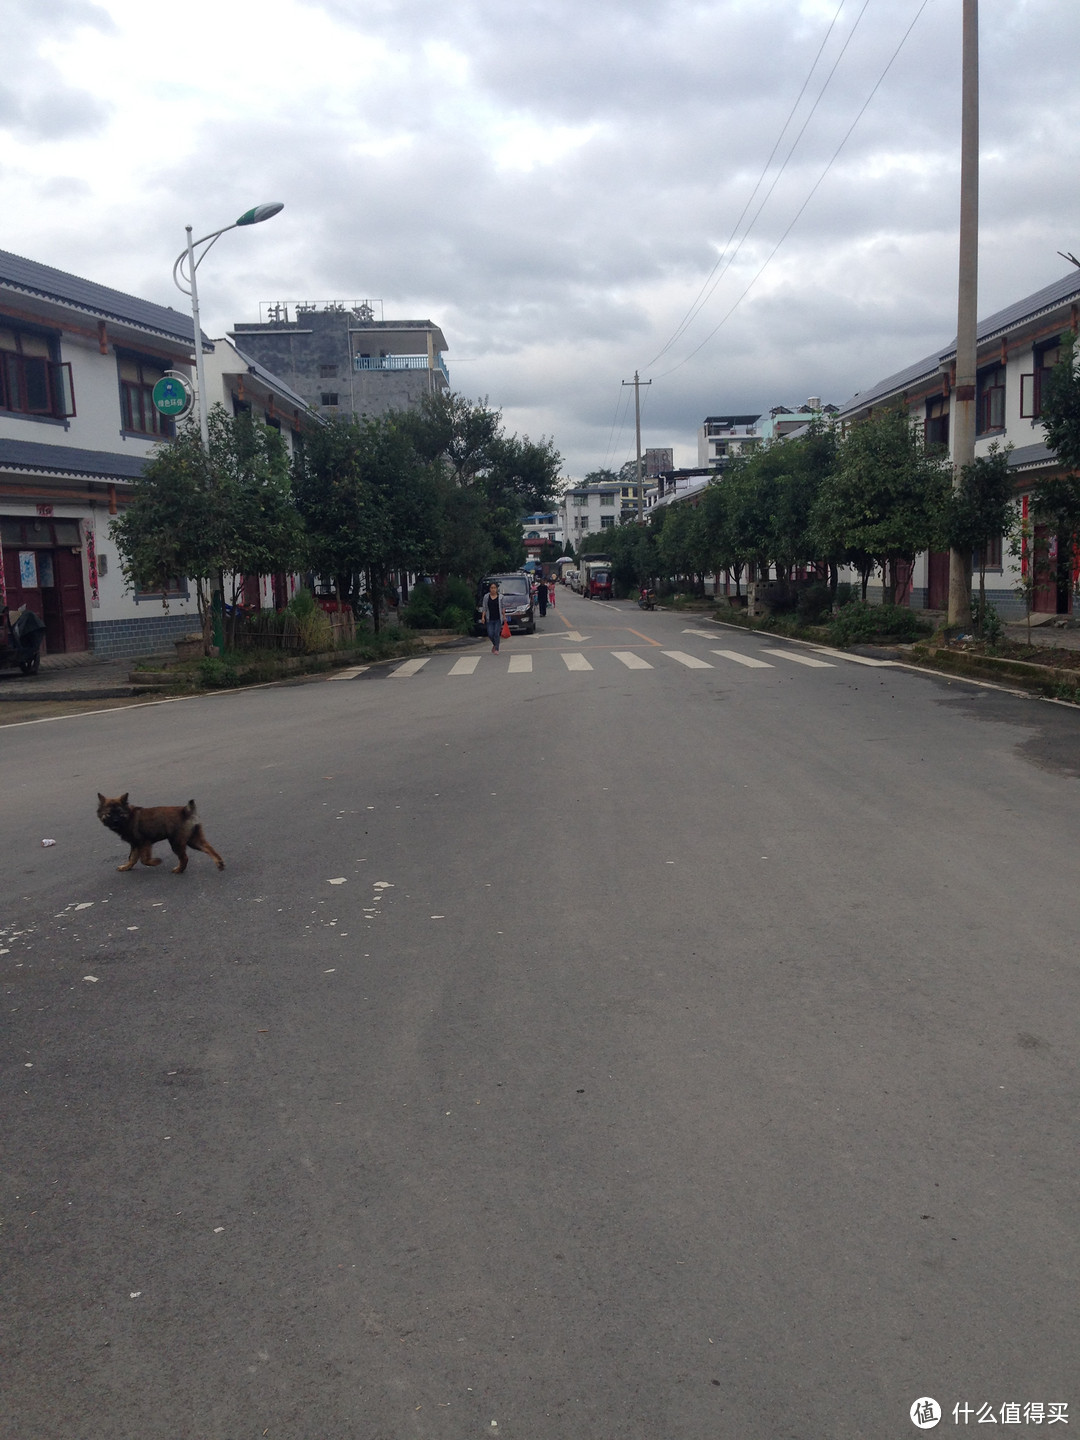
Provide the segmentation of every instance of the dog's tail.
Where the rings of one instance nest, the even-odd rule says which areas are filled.
[[[186,806],[184,808],[184,814],[186,818],[193,818],[196,814],[196,803],[194,799],[190,799]]]

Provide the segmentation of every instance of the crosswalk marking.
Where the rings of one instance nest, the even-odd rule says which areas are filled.
[[[568,671],[591,671],[593,667],[583,654],[577,652],[567,653],[563,652],[562,657]]]
[[[476,669],[479,663],[480,657],[477,656],[459,658],[450,669],[449,675],[471,675]]]
[[[888,667],[895,668],[897,662],[890,660],[858,655],[825,647],[815,647],[815,653],[821,655],[835,656],[836,658],[871,667]]]
[[[413,676],[424,666],[428,663],[430,656],[406,661],[392,671],[389,678],[409,678]]]
[[[629,669],[650,669],[654,668],[649,662],[635,652],[631,651],[614,651],[610,654]]]
[[[665,651],[661,652],[666,656],[689,668],[714,668],[711,663],[681,651]]]
[[[329,680],[336,681],[352,680],[361,674],[366,672],[370,667],[366,665],[361,665],[346,669],[328,677]]]
[[[832,662],[823,660],[793,651],[763,647],[763,653],[771,654],[805,666],[817,668],[834,668]]]
[[[519,673],[531,673],[533,669],[533,658],[531,654],[521,654],[510,657],[508,669],[508,673],[512,674]]]
[[[773,668],[770,663],[730,650],[718,649],[711,652],[749,668]]]

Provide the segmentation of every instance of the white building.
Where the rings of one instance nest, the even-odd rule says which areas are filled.
[[[1072,270],[1062,279],[984,319],[978,325],[977,431],[976,455],[986,454],[992,444],[1014,447],[1009,458],[1023,513],[1027,516],[1032,478],[1054,475],[1063,469],[1046,446],[1040,419],[1043,378],[1056,361],[1062,332],[1076,332],[1080,323],[1080,271]],[[950,412],[955,380],[955,342],[918,361],[851,398],[838,412],[845,423],[856,421],[883,407],[903,405],[931,443],[951,445]],[[1015,590],[1021,575],[999,540],[987,549],[987,594],[1003,617],[1019,617],[1025,612]],[[947,551],[919,555],[910,584],[910,604],[940,610],[947,607],[949,559]],[[1068,612],[1072,597],[1049,582],[1036,589],[1033,606],[1036,611]]]
[[[128,591],[110,535],[109,519],[125,504],[155,445],[170,440],[175,424],[159,414],[152,402],[153,385],[172,369],[190,378],[194,363],[191,315],[146,301],[7,252],[0,254],[0,600],[14,610],[25,603],[44,619],[46,652],[93,651],[104,656],[138,655],[169,647],[171,640],[198,627],[195,591],[185,577],[177,577],[165,593]],[[305,421],[303,402],[232,347],[219,351],[203,336],[209,398],[255,404],[287,437]]]

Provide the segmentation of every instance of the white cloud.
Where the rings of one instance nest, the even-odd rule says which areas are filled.
[[[389,315],[432,317],[445,329],[454,384],[503,405],[515,429],[553,435],[574,474],[624,456],[632,439],[621,385],[670,339],[726,245],[836,11],[836,0],[590,0],[537,0],[508,16],[503,0],[268,1],[255,12],[234,0],[192,0],[182,14],[130,0],[9,0],[5,78],[0,85],[0,191],[7,248],[179,307],[169,273],[188,221],[205,233],[261,200],[284,199],[287,210],[264,228],[225,238],[199,275],[207,327],[218,332],[272,298],[383,298]],[[960,28],[956,7],[928,5],[841,153],[835,152],[918,8],[919,0],[877,0],[853,32],[858,6],[845,5],[767,180],[771,182],[845,42],[843,59],[751,231],[700,315],[653,369],[644,438],[691,459],[700,417],[717,409],[755,410],[817,394],[838,401],[949,339],[955,320]],[[1056,251],[1080,246],[1078,102],[1072,75],[1080,13],[1053,0],[1021,0],[983,13],[982,312],[1001,306],[1064,272]],[[817,189],[771,262],[768,257],[816,183]]]

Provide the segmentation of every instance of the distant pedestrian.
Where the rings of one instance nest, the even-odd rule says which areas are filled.
[[[492,654],[499,653],[501,635],[505,617],[505,608],[496,583],[492,582],[481,604],[481,618],[492,644]]]
[[[540,617],[543,618],[546,614],[548,602],[548,588],[546,580],[541,576],[538,581],[536,593]]]
[[[549,585],[549,602],[554,608],[555,604],[555,582],[551,581]]]

